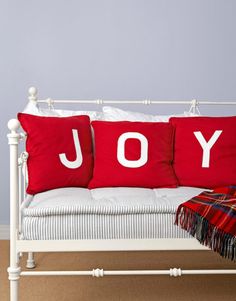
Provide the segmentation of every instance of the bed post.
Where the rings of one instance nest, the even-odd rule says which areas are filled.
[[[18,147],[20,135],[17,131],[21,125],[17,119],[11,119],[8,123],[8,127],[11,132],[7,135],[8,137],[8,143],[10,146],[10,265],[8,269],[9,278],[10,282],[10,301],[18,301],[18,282],[20,275],[21,270],[18,265],[19,259],[19,255],[16,250],[16,241],[18,240],[19,232],[19,228],[18,230],[19,224],[18,215],[19,209],[18,200],[19,196],[18,179]]]
[[[36,265],[35,264],[34,256],[33,252],[28,252],[28,256],[26,264],[26,268],[31,269],[35,268]],[[28,91],[29,95],[28,99],[33,102],[37,102],[37,94],[38,92],[36,88],[34,87],[30,87]]]

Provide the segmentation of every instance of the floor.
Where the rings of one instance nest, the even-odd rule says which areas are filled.
[[[184,276],[175,278],[168,276],[106,276],[103,278],[94,278],[86,276],[80,277],[73,276],[41,277],[21,277],[20,282],[20,301],[43,301],[47,300],[52,301],[76,301],[80,300],[85,301],[93,300],[100,301],[124,301],[128,300],[143,301],[147,300],[172,301],[236,301],[236,275],[210,275],[198,275],[194,276]],[[202,268],[206,269],[219,268],[236,268],[236,264],[222,258],[217,254],[210,251],[178,252],[117,252],[111,253],[107,252],[93,253],[40,253],[36,255],[37,265],[37,270],[64,270],[68,269],[73,270],[91,270],[98,267],[106,269],[168,269],[171,267],[180,267],[184,269],[191,268],[195,269]],[[9,241],[1,241],[0,242],[0,301],[9,301],[9,286],[6,269],[7,269],[9,260]],[[22,257],[22,268],[25,269],[25,256]]]

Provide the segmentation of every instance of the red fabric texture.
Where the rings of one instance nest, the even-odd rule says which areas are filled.
[[[120,186],[153,188],[158,187],[176,187],[177,181],[171,165],[173,157],[173,139],[174,133],[172,125],[167,123],[155,123],[120,121],[122,122],[96,121],[92,121],[95,137],[95,160],[93,177],[89,185],[89,188]],[[146,154],[146,162],[138,167],[128,167],[120,163],[118,156],[125,158],[128,162],[135,161],[134,164],[140,159],[145,157],[145,151],[142,153],[141,149],[145,150],[144,139],[147,143]],[[143,139],[131,138],[125,139],[124,145],[119,148],[124,150],[123,156],[119,155],[118,146],[119,137],[124,137],[125,133],[131,133],[131,137],[135,132]]]
[[[51,189],[62,187],[87,187],[92,174],[93,165],[92,142],[89,116],[57,117],[42,117],[19,113],[18,118],[24,130],[27,134],[26,151],[30,154],[27,161],[28,173],[28,182],[27,193],[34,194]],[[80,166],[76,168],[69,168],[62,163],[59,154],[64,154],[67,160],[73,162],[78,157],[75,146],[75,142],[72,129],[77,131],[77,135],[82,153],[82,161]]]
[[[236,197],[236,186],[229,186],[227,187],[218,187],[213,190],[213,193],[226,194],[230,194],[232,196]]]
[[[189,186],[211,188],[222,186],[236,185],[236,116],[230,117],[198,117],[180,118],[174,117],[169,120],[175,128],[174,167],[175,173],[181,186]],[[197,132],[205,142],[201,144],[196,137]],[[203,151],[206,147],[206,143],[210,149]],[[205,157],[205,163],[202,162]],[[213,145],[209,145],[211,141]]]

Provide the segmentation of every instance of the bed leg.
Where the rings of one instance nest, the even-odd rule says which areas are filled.
[[[28,257],[26,265],[26,268],[31,269],[35,268],[36,264],[35,266],[34,253],[32,252],[28,252]]]
[[[10,283],[10,301],[18,301],[18,289],[20,274],[21,271],[20,267],[16,267],[16,268],[9,267],[8,270],[9,277]]]

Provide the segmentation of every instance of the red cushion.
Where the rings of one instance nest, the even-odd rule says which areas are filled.
[[[173,128],[171,124],[165,123],[156,123],[134,122],[123,121],[119,122],[93,121],[92,124],[95,135],[95,161],[93,177],[88,187],[90,188],[116,186],[145,187],[149,188],[160,187],[176,187],[177,181],[172,168],[171,164],[173,156]]]
[[[18,118],[24,130],[27,134],[26,149],[29,154],[27,162],[28,170],[28,181],[27,193],[33,194],[55,188],[72,186],[87,187],[89,181],[92,175],[93,162],[91,133],[89,116],[59,117],[42,117],[19,113]]]
[[[170,122],[176,127],[175,142],[174,169],[180,185],[187,186],[214,188],[218,186],[231,185],[236,185],[236,117],[190,117],[188,118],[171,118]]]

